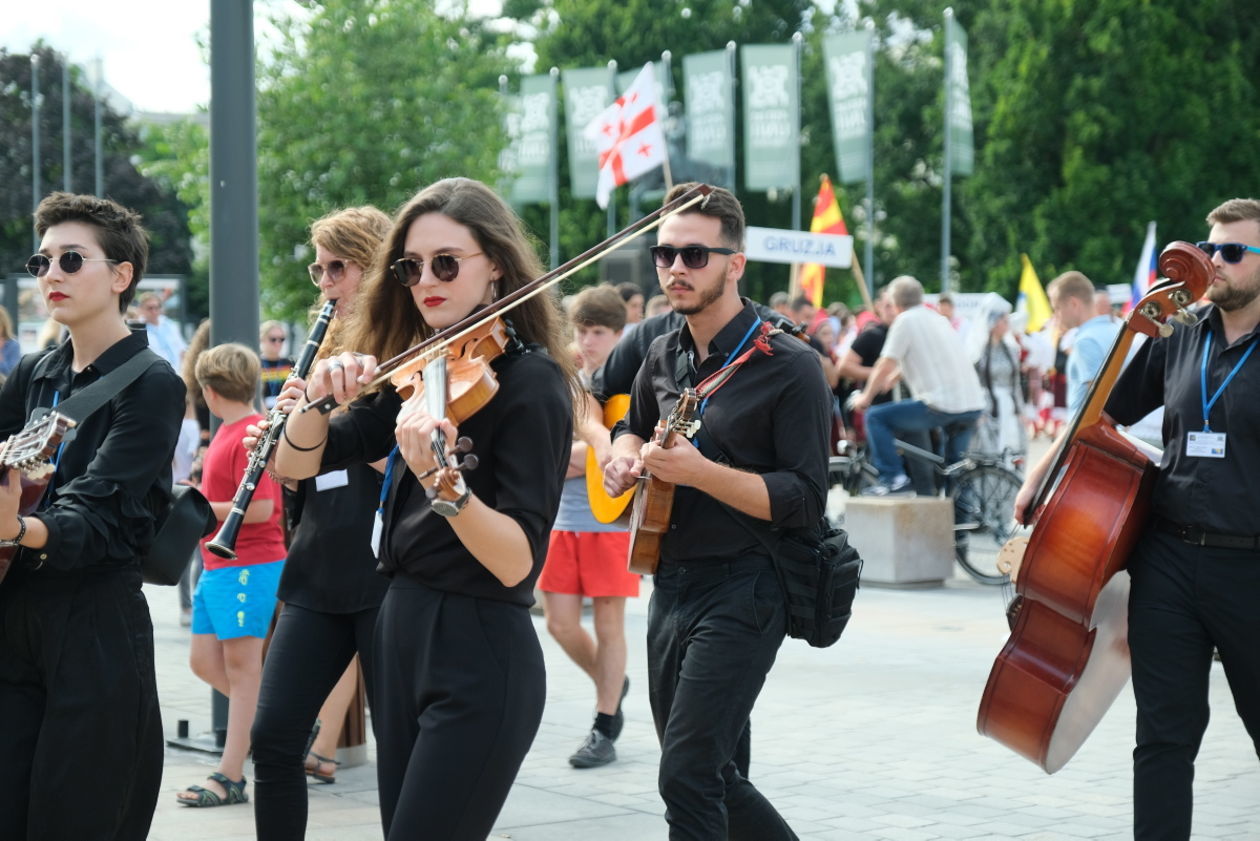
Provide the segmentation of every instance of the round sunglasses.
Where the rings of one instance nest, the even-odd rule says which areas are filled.
[[[437,280],[443,282],[453,282],[459,274],[461,261],[483,255],[483,251],[461,256],[446,254],[435,254],[429,261],[430,270]],[[425,261],[412,258],[402,258],[390,264],[390,268],[399,282],[406,287],[414,286],[420,281]]]
[[[69,250],[62,252],[58,259],[58,264],[62,272],[66,274],[74,274],[80,270],[85,262],[104,262],[117,264],[123,261],[106,258],[85,258],[78,251]],[[51,268],[51,259],[46,255],[37,253],[31,256],[26,263],[26,269],[32,276],[37,278],[45,276]]]
[[[337,260],[328,262],[327,266],[317,263],[312,263],[308,265],[308,272],[313,283],[318,286],[320,284],[325,272],[333,283],[339,282],[344,275],[347,265],[347,261]]]
[[[737,253],[734,249],[693,245],[680,247],[657,245],[649,248],[654,265],[659,268],[668,268],[672,266],[677,256],[681,255],[684,266],[690,269],[700,269],[707,266],[710,253],[729,255]]]
[[[1236,242],[1226,243],[1215,243],[1203,241],[1195,243],[1210,259],[1219,251],[1224,262],[1231,264],[1238,264],[1248,252],[1260,254],[1260,248]]]

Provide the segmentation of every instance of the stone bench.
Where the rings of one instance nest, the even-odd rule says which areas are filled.
[[[945,580],[952,577],[954,560],[953,508],[951,499],[937,497],[853,497],[846,502],[844,523],[852,544],[865,560],[860,583],[865,585],[906,588],[923,588],[943,586]]]

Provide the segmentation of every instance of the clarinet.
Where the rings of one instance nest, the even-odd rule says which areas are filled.
[[[248,507],[257,488],[258,483],[282,435],[288,416],[278,408],[273,408],[267,416],[268,426],[252,450],[244,476],[232,501],[232,507],[217,534],[206,543],[207,549],[217,556],[231,560],[236,560],[235,545]],[[329,300],[323,306],[311,331],[294,370],[294,376],[306,380],[334,313],[337,300]]]

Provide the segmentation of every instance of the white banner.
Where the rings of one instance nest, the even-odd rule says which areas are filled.
[[[816,263],[835,268],[848,268],[852,265],[853,236],[830,234],[812,233],[787,229],[775,229],[750,226],[746,230],[746,247],[744,252],[749,260],[779,263]]]

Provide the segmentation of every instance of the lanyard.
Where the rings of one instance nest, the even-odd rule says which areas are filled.
[[[383,517],[384,509],[391,488],[393,473],[399,452],[399,448],[396,444],[388,456],[378,503],[377,514]]]
[[[1224,391],[1255,349],[1257,342],[1253,340],[1247,350],[1218,388],[1209,401],[1207,394],[1207,371],[1212,332],[1207,330],[1205,340],[1201,368],[1201,393],[1203,417],[1203,432],[1210,432],[1209,419],[1209,413]]]
[[[754,332],[762,323],[759,319],[754,321],[739,343],[733,351],[727,356],[726,360],[719,370],[720,371],[731,365],[738,357],[740,352]],[[698,416],[703,417],[708,402],[713,392],[711,391],[703,399],[700,404],[698,411]]]

